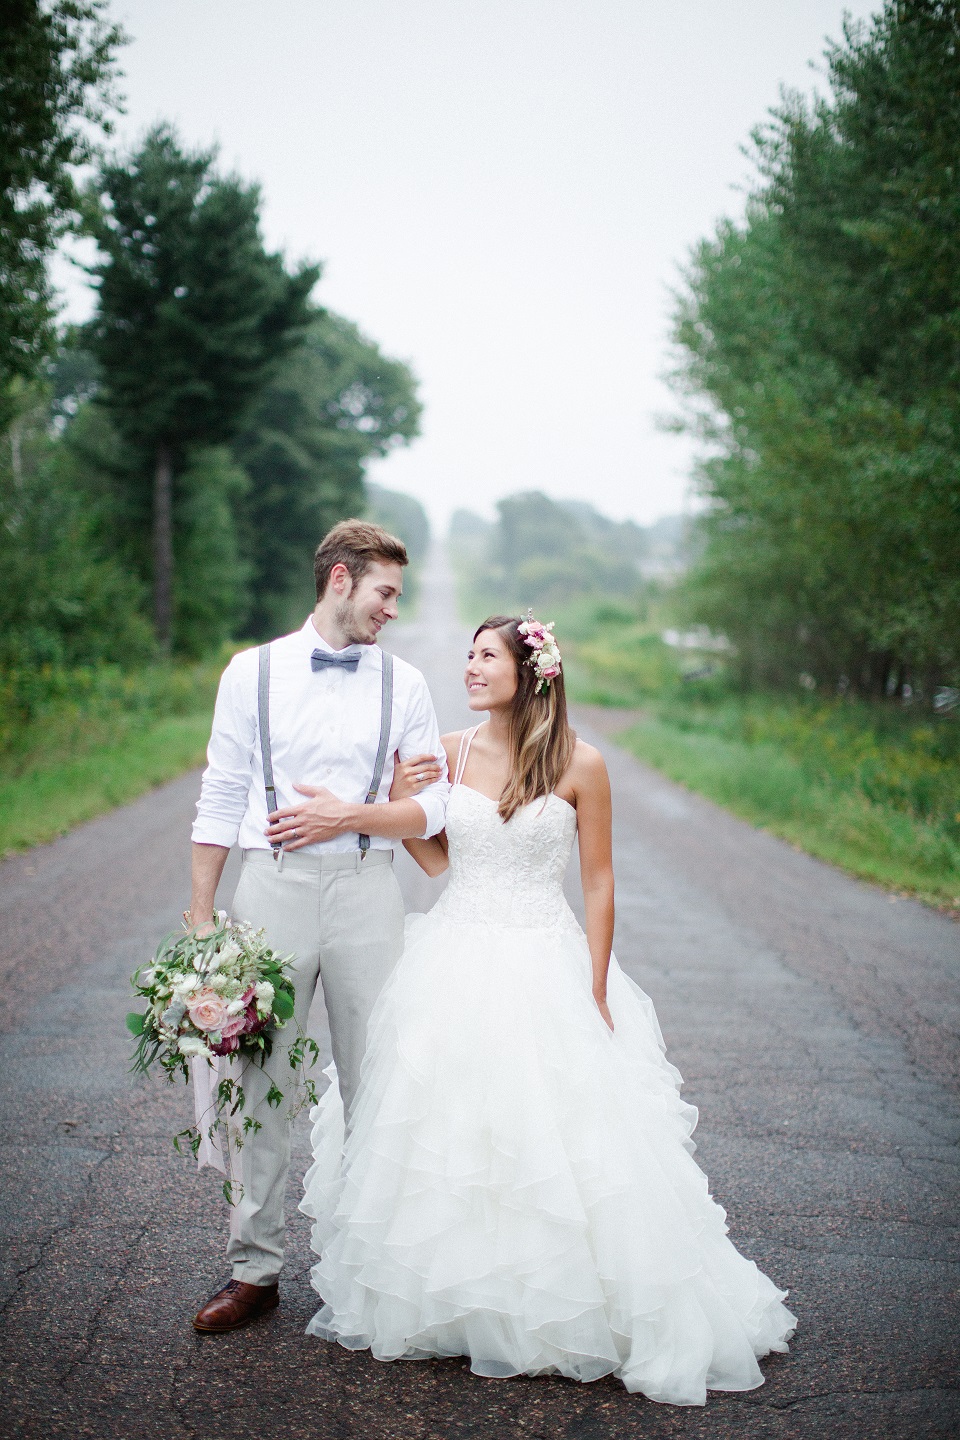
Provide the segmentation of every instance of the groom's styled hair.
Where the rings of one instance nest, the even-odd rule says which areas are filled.
[[[345,565],[355,585],[376,561],[396,563],[404,567],[410,562],[404,543],[377,524],[357,519],[347,519],[334,526],[323,539],[315,552],[314,567],[317,601],[323,598],[332,569],[338,564]]]

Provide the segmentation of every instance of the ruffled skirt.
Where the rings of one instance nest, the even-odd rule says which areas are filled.
[[[745,1391],[764,1383],[757,1358],[786,1348],[796,1322],[781,1291],[728,1240],[724,1212],[709,1195],[706,1177],[692,1158],[697,1111],[679,1097],[680,1074],[667,1062],[652,1002],[612,961],[607,992],[616,1032],[610,1033],[592,1000],[589,953],[582,932],[572,926],[534,929],[445,921],[441,910],[410,918],[404,955],[375,1008],[350,1134],[346,1139],[337,1084],[332,1083],[312,1113],[314,1154],[300,1208],[314,1220],[312,1283],[324,1302],[307,1331],[383,1359],[469,1356],[474,1373],[492,1377],[558,1373],[584,1382],[615,1373],[628,1389],[670,1404],[703,1405],[707,1389]]]

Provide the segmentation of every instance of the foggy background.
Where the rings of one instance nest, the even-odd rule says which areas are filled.
[[[690,441],[658,432],[655,419],[675,405],[664,383],[671,290],[689,247],[709,233],[719,215],[740,213],[752,168],[740,150],[784,84],[812,90],[826,35],[839,38],[843,10],[834,0],[685,0],[667,5],[645,0],[488,0],[469,5],[436,0],[125,0],[110,7],[133,39],[120,58],[127,113],[118,120],[117,142],[126,149],[161,117],[173,121],[188,147],[219,143],[222,167],[262,183],[266,239],[288,255],[325,261],[317,299],[357,321],[389,354],[409,361],[420,380],[425,409],[421,439],[369,467],[370,479],[417,495],[440,527],[458,505],[489,512],[497,497],[536,487],[555,497],[588,498],[612,516],[646,522],[689,506]],[[61,262],[54,273],[68,295],[68,318],[86,319],[92,308],[82,275]],[[849,13],[865,18],[872,7],[858,2]]]

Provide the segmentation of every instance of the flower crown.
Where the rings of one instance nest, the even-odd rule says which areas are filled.
[[[537,676],[536,694],[549,687],[552,680],[561,674],[561,655],[552,631],[555,621],[545,624],[534,619],[532,609],[528,609],[527,615],[518,626],[518,633],[532,652],[525,663],[533,667]]]

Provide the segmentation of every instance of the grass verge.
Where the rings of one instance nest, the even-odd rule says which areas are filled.
[[[72,671],[36,671],[24,676],[7,674],[0,685],[0,856],[50,841],[70,829],[180,775],[203,761],[218,679],[230,652],[200,663],[146,666],[132,672],[111,665]]]
[[[594,603],[558,615],[557,632],[566,657],[571,697],[609,707],[639,709],[645,717],[616,736],[619,743],[672,779],[811,854],[857,876],[954,912],[960,911],[960,717],[936,714],[928,706],[865,702],[831,695],[745,693],[733,687],[720,657],[664,645],[652,615],[643,620],[629,610]]]
[[[34,763],[18,775],[0,778],[0,856],[52,840],[78,825],[129,801],[202,763],[210,729],[210,711],[206,710],[199,714],[167,717],[151,722],[111,743],[95,746],[82,756]]]
[[[868,798],[863,792],[814,779],[800,762],[772,743],[751,744],[715,734],[685,731],[654,717],[630,727],[616,737],[629,751],[674,780],[810,854],[858,876],[941,907],[960,910],[960,846],[937,825]]]

